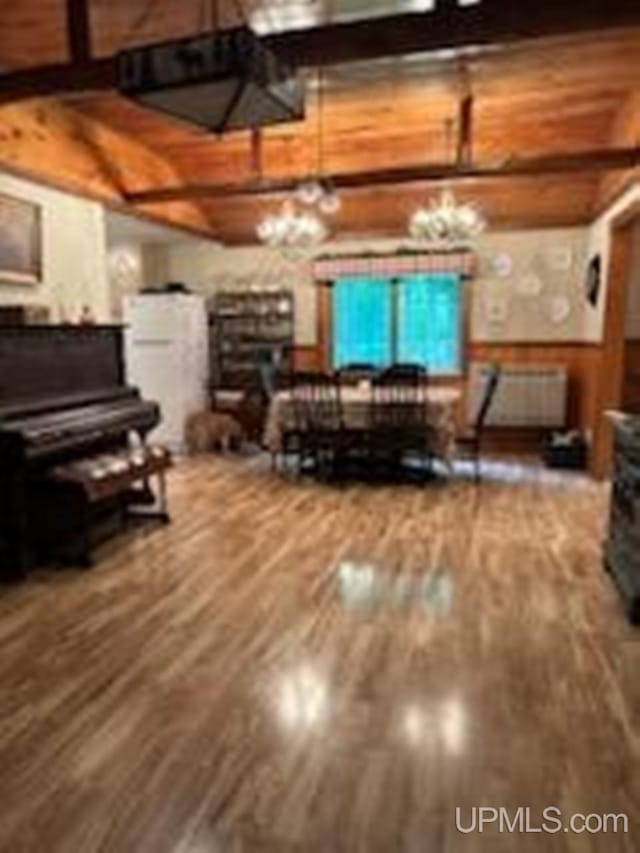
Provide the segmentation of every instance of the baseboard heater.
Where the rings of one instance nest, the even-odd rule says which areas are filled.
[[[503,364],[499,384],[486,421],[486,426],[533,428],[563,428],[566,422],[567,372],[564,366]],[[470,367],[467,400],[467,412],[470,423],[474,421],[482,399],[491,365],[484,362],[473,362]]]

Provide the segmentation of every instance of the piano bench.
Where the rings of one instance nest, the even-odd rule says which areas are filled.
[[[87,566],[91,565],[91,528],[92,507],[117,501],[123,515],[127,513],[136,517],[155,518],[166,524],[170,521],[167,505],[166,472],[172,465],[171,453],[163,446],[151,445],[131,450],[127,449],[85,458],[57,466],[50,472],[50,484],[76,496],[73,502],[77,510],[76,518],[81,547],[78,562]],[[150,486],[150,479],[157,477],[158,491],[156,500]],[[137,507],[153,504],[150,509],[142,510]]]

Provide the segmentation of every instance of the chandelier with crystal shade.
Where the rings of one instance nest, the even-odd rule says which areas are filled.
[[[444,190],[438,199],[430,202],[429,206],[420,208],[413,213],[409,221],[409,234],[414,239],[435,244],[449,246],[468,245],[483,233],[487,225],[486,219],[476,206],[470,203],[458,204],[451,190]]]
[[[328,228],[321,218],[311,211],[301,209],[289,200],[283,203],[279,211],[268,215],[258,224],[256,232],[260,241],[271,247],[279,250],[283,256],[292,261],[301,261],[312,255],[317,246],[326,240],[328,236]]]
[[[296,191],[296,196],[300,203],[310,207],[316,207],[322,214],[331,215],[338,213],[341,208],[341,200],[330,180],[326,178],[319,178],[303,182],[298,187]]]
[[[325,175],[323,151],[323,84],[321,71],[318,71],[318,94],[317,167],[315,175],[303,181],[293,189],[291,197],[284,202],[278,211],[270,213],[257,225],[256,232],[259,240],[267,245],[280,250],[283,256],[292,261],[306,260],[313,254],[317,247],[327,239],[330,232],[324,219],[339,212],[341,208],[341,200],[331,180]]]

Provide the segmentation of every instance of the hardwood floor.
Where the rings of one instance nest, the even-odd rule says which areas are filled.
[[[108,543],[93,571],[43,572],[0,594],[0,850],[12,853],[170,853],[335,853],[416,853],[426,851],[636,851],[640,843],[640,633],[626,624],[616,595],[601,567],[600,546],[606,512],[606,489],[579,477],[564,477],[524,466],[494,465],[480,490],[464,480],[448,486],[336,487],[290,482],[271,474],[262,460],[239,461],[211,458],[178,466],[170,481],[174,524],[165,529],[148,529]],[[455,806],[468,826],[472,807],[531,807],[531,825],[540,825],[542,808],[556,805],[567,819],[574,813],[627,813],[630,834],[508,834],[488,825],[483,833],[460,834],[455,827]]]

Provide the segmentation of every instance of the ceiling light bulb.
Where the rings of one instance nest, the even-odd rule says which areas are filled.
[[[444,190],[437,201],[433,199],[428,206],[416,210],[409,220],[409,232],[411,237],[418,240],[449,245],[460,244],[467,244],[480,235],[486,226],[486,221],[477,208],[471,204],[458,204],[451,190]]]
[[[337,214],[341,208],[341,200],[338,194],[333,190],[325,193],[319,203],[319,207],[322,213],[329,215]]]
[[[289,200],[284,203],[278,212],[267,215],[256,227],[256,233],[261,242],[281,251],[284,256],[291,260],[301,260],[310,255],[316,247],[327,239],[329,231],[323,220],[312,211],[296,209],[295,205]]]
[[[303,182],[298,188],[296,194],[299,201],[304,204],[310,206],[317,204],[321,199],[323,195],[323,189],[320,183],[315,180]]]

